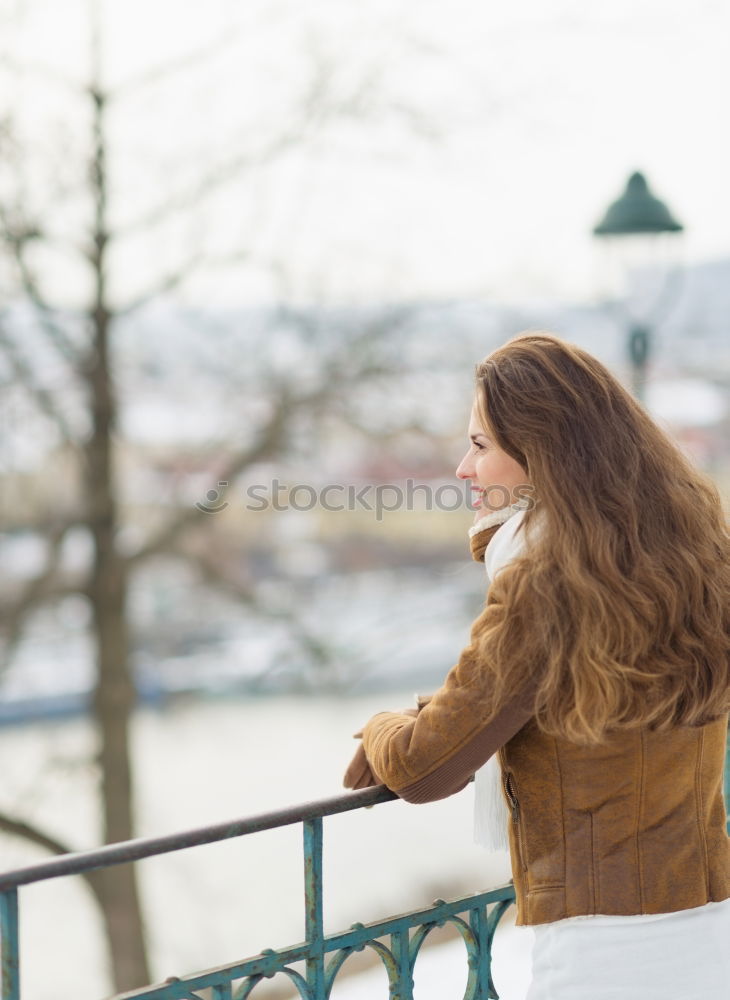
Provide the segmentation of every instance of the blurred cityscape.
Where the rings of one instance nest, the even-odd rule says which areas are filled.
[[[117,383],[123,405],[117,456],[122,515],[121,544],[131,554],[167,518],[201,508],[195,537],[186,549],[163,550],[134,575],[130,607],[135,675],[140,699],[157,703],[181,693],[355,692],[436,684],[452,661],[483,594],[483,580],[467,560],[468,499],[460,501],[453,472],[463,449],[474,361],[521,329],[546,327],[586,348],[627,378],[623,332],[610,311],[599,307],[544,304],[517,309],[464,300],[325,311],[231,310],[213,313],[157,304],[118,330]],[[656,334],[647,405],[652,414],[727,494],[730,481],[730,265],[730,260],[689,268],[673,311]],[[79,507],[78,476],[70,446],[59,445],[55,426],[32,412],[6,366],[3,405],[1,600],[8,606],[14,593],[43,569],[50,530]],[[80,594],[70,593],[35,613],[0,678],[0,721],[85,710],[93,685],[93,651],[88,639],[88,611]],[[287,385],[325,379],[333,339],[343,347],[371,328],[378,373],[348,390],[347,412],[331,411],[316,425],[310,412],[292,421],[291,438],[276,459],[251,464],[237,480],[220,487],[221,469],[240,446],[252,404],[251,386],[280,369]],[[47,391],[55,392],[64,374],[21,306],[6,311],[5,321]],[[88,574],[92,546],[83,525],[68,525],[57,548],[55,568],[70,582]],[[201,549],[224,575],[207,577]],[[322,490],[329,484],[334,503],[320,503]],[[410,504],[405,493],[408,481],[419,485]],[[64,398],[70,421],[79,400]],[[347,509],[346,490],[364,501]],[[272,483],[283,489],[275,510]],[[445,504],[428,502],[441,489]],[[379,487],[384,510],[373,508]]]

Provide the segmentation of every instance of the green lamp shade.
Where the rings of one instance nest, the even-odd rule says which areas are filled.
[[[593,230],[595,236],[615,236],[646,233],[677,232],[682,231],[683,227],[672,215],[667,206],[652,194],[642,173],[636,172],[630,176],[624,192],[621,197],[610,205],[603,219]]]

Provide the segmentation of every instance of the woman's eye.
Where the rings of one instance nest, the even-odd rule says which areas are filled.
[[[474,443],[473,441],[474,448],[477,450],[484,450],[485,446],[475,441]]]

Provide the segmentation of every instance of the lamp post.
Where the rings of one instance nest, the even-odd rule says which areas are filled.
[[[637,237],[645,243],[645,252],[640,263],[646,266],[653,262],[652,245],[661,234],[676,234],[683,231],[683,227],[675,218],[665,203],[657,198],[651,191],[643,174],[635,171],[629,178],[623,194],[608,207],[602,219],[593,229],[593,235],[603,241],[618,244],[636,243]],[[651,347],[651,327],[647,317],[640,319],[628,313],[628,354],[631,367],[632,392],[642,402]]]

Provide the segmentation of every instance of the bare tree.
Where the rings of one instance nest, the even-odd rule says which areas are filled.
[[[91,3],[92,57],[89,84],[77,88],[77,99],[85,106],[88,131],[87,164],[71,178],[91,206],[88,226],[66,238],[53,225],[49,205],[42,212],[22,179],[27,157],[8,117],[0,131],[4,160],[17,166],[14,183],[0,187],[0,236],[46,353],[63,368],[76,390],[76,404],[69,406],[66,395],[47,385],[16,330],[12,310],[0,312],[0,354],[10,376],[54,428],[58,444],[77,457],[79,502],[70,511],[57,510],[42,530],[47,545],[46,566],[18,592],[7,598],[1,612],[6,661],[13,653],[30,615],[39,607],[74,593],[84,595],[91,609],[96,665],[92,710],[96,725],[103,842],[126,840],[134,835],[134,784],[130,752],[130,722],[137,698],[131,660],[128,603],[130,580],[139,567],[164,551],[195,562],[202,579],[256,608],[262,606],[254,588],[229,573],[202,548],[185,541],[206,519],[193,505],[182,507],[130,552],[119,543],[122,524],[115,450],[119,434],[120,404],[113,349],[115,331],[147,304],[183,285],[196,269],[222,263],[196,247],[170,271],[154,275],[147,288],[126,301],[117,301],[110,292],[115,244],[133,231],[142,234],[180,212],[194,208],[249,168],[262,169],[312,135],[322,136],[334,121],[367,119],[379,113],[372,106],[373,79],[366,79],[348,93],[338,94],[332,84],[332,66],[314,60],[310,88],[303,93],[297,116],[264,144],[255,144],[203,171],[187,189],[173,193],[129,226],[115,229],[112,207],[110,117],[118,100],[164,76],[179,73],[219,50],[219,42],[173,65],[158,68],[115,91],[104,85],[98,4]],[[228,451],[219,479],[229,483],[257,463],[283,453],[294,424],[338,414],[355,424],[351,391],[365,381],[386,378],[393,370],[387,342],[409,310],[391,308],[346,339],[316,339],[322,333],[308,312],[282,308],[272,321],[293,324],[308,338],[312,354],[322,353],[306,380],[262,365],[255,370],[259,398],[265,403],[242,446]],[[88,881],[103,914],[116,990],[133,988],[151,979],[135,868],[120,866],[91,875]],[[90,278],[90,292],[81,310],[59,309],[47,284],[41,255],[48,250],[77,255]],[[58,556],[69,530],[80,527],[89,533],[93,554],[89,571],[70,575]],[[19,817],[1,814],[0,829],[58,854],[72,847]],[[426,118],[404,104],[394,105],[397,116],[426,131]],[[239,263],[254,256],[251,247],[237,248],[233,256]],[[59,180],[58,199],[68,194]]]

